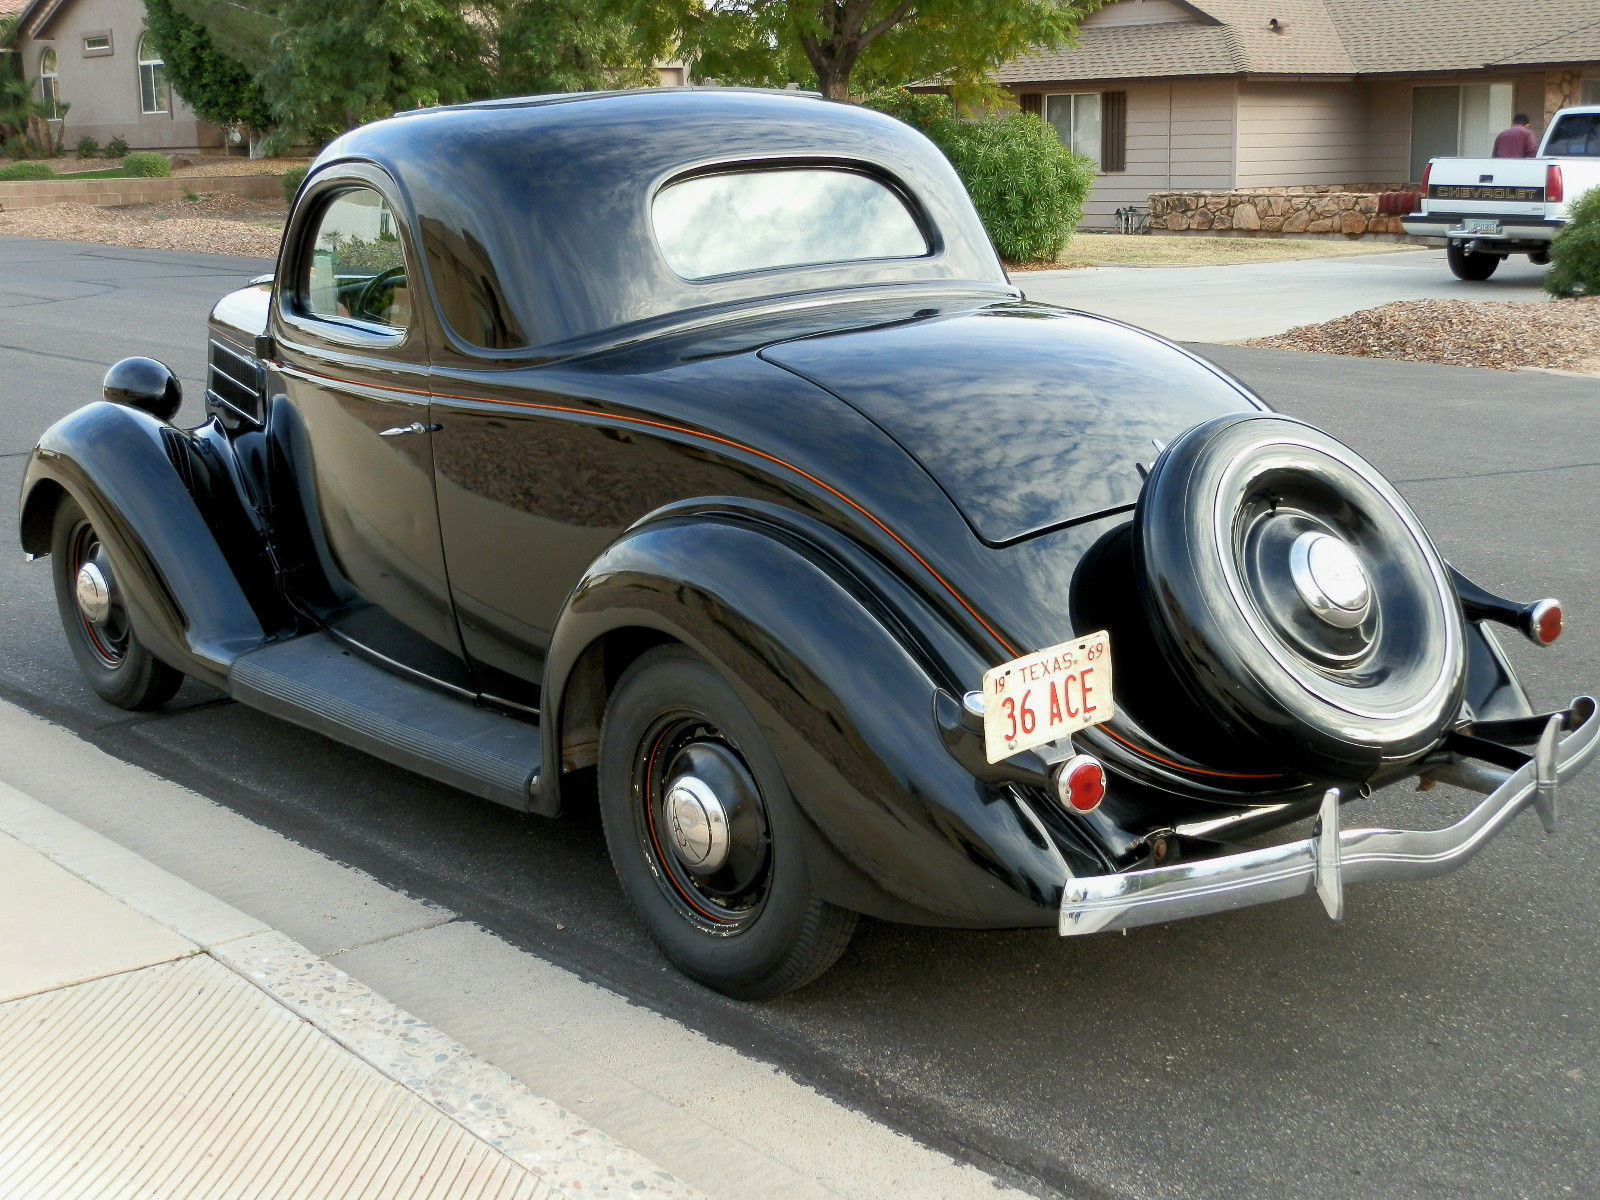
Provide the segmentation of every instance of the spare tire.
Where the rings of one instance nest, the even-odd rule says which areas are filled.
[[[1149,629],[1202,717],[1214,721],[1229,741],[1258,747],[1272,764],[1318,776],[1363,780],[1383,764],[1415,758],[1437,744],[1461,709],[1465,680],[1464,628],[1459,602],[1443,562],[1409,506],[1372,466],[1334,438],[1302,422],[1274,414],[1228,414],[1194,427],[1168,445],[1152,468],[1136,509],[1133,533],[1135,572]]]

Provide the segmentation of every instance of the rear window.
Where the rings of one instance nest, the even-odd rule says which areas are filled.
[[[658,193],[651,208],[654,231],[664,258],[676,275],[693,280],[766,269],[879,259],[916,258],[932,251],[926,233],[900,194],[879,179],[851,169],[805,167],[756,169],[695,176],[672,182]]]
[[[1549,136],[1544,153],[1548,156],[1581,157],[1600,157],[1600,113],[1580,113],[1565,115],[1556,123]]]

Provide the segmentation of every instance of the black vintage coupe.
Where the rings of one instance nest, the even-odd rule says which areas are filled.
[[[1559,605],[1502,600],[1446,565],[1402,498],[1360,457],[1180,348],[1111,320],[1025,301],[1008,280],[952,168],[922,136],[875,112],[795,94],[662,90],[502,101],[407,114],[347,133],[321,153],[293,204],[275,275],[221,300],[211,319],[206,423],[177,429],[178,382],[148,358],[112,366],[105,396],[47,430],[27,466],[20,511],[24,549],[52,561],[61,617],[75,656],[101,697],[130,709],[160,705],[188,674],[257,707],[482,797],[546,815],[597,795],[617,876],[666,956],[691,976],[736,997],[765,997],[810,981],[842,953],[858,915],[968,927],[1056,926],[1064,935],[1156,922],[1316,891],[1337,918],[1347,881],[1424,876],[1459,866],[1525,806],[1554,821],[1557,787],[1597,751],[1594,701],[1536,716],[1488,628],[1495,622],[1545,644],[1560,633]],[[1341,803],[1419,776],[1486,794],[1455,826],[1426,832],[1341,828]],[[1241,850],[1239,842],[1310,816],[1312,836]]]

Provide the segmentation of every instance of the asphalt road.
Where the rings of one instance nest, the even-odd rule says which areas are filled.
[[[619,895],[592,816],[545,823],[478,802],[242,708],[193,683],[166,712],[135,716],[101,706],[79,679],[57,627],[46,564],[23,565],[13,520],[0,523],[0,694],[308,846],[457,912],[513,943],[753,1054],[927,1142],[1041,1192],[1086,1197],[1526,1197],[1593,1195],[1600,1154],[1600,771],[1565,791],[1562,831],[1549,839],[1525,816],[1467,869],[1427,884],[1364,887],[1349,893],[1347,922],[1333,927],[1313,900],[1062,944],[1050,933],[958,933],[865,923],[839,966],[801,994],[755,1007],[722,1000],[666,970]],[[1600,685],[1600,381],[1213,347],[1205,351],[1286,411],[1313,419],[1370,457],[1410,498],[1447,556],[1469,573],[1518,597],[1558,594],[1567,601],[1569,633],[1552,651],[1506,643],[1536,702],[1554,705]],[[52,419],[95,397],[104,365],[123,354],[149,353],[173,364],[192,398],[203,388],[203,319],[211,302],[260,268],[240,260],[0,239],[0,488],[15,496],[28,446]],[[1355,820],[1444,824],[1463,798],[1443,790],[1377,796]]]

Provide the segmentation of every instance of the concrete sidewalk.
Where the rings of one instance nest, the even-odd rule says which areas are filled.
[[[1398,300],[1439,299],[1541,303],[1551,299],[1541,290],[1545,267],[1534,266],[1523,255],[1509,258],[1488,281],[1467,284],[1452,277],[1439,248],[1406,252],[1219,266],[1157,267],[1107,267],[1015,273],[1013,280],[1028,298],[1112,317],[1181,342],[1223,343],[1277,334],[1296,326],[1317,323]]]
[[[8,1200],[62,1200],[93,1197],[281,1197],[287,1200],[345,1197],[553,1200],[559,1197],[696,1197],[692,1189],[377,995],[292,940],[8,786],[0,784],[0,1103],[0,1193]]]
[[[517,947],[454,913],[328,858],[194,792],[110,755],[75,733],[0,701],[0,1200],[288,1198],[540,1196],[712,1196],[719,1200],[874,1200],[890,1194],[929,1200],[1023,1200],[1025,1193],[854,1110],[763,1061]],[[432,1163],[457,1174],[431,1191],[422,1186]],[[182,720],[181,713],[123,717],[123,721]]]

